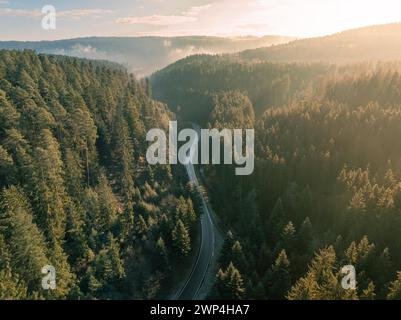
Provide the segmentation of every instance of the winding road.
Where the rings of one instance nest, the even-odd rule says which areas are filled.
[[[203,213],[201,216],[201,243],[195,264],[194,264],[191,272],[183,287],[176,296],[177,300],[197,300],[210,264],[214,256],[215,240],[215,230],[208,204],[203,193],[199,192],[202,203]],[[191,161],[193,153],[192,152],[188,159],[189,164],[185,165],[190,182],[192,182],[195,187],[199,189],[200,185],[192,161]],[[193,125],[194,129],[198,132],[198,138],[200,135],[200,127]],[[197,138],[194,144],[199,143]]]

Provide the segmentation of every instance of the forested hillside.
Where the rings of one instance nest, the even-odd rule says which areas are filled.
[[[235,176],[235,169],[228,165],[203,166],[202,175],[213,207],[226,234],[213,289],[208,297],[222,299],[401,299],[401,144],[397,143],[401,133],[401,62],[362,63],[347,65],[302,62],[286,64],[243,60],[234,55],[216,56],[199,55],[184,59],[153,75],[150,81],[138,82],[119,65],[58,56],[38,55],[32,51],[21,52],[1,50],[0,59],[0,298],[35,299],[96,299],[131,298],[142,299],[165,298],[196,244],[196,223],[199,217],[183,168],[179,166],[148,166],[144,157],[147,148],[146,133],[151,128],[166,128],[170,118],[174,117],[163,102],[183,120],[195,122],[205,127],[255,129],[255,172],[249,176]],[[42,290],[42,266],[53,265],[58,273],[56,290]],[[346,265],[354,265],[357,275],[357,290],[343,290],[341,268]]]
[[[154,96],[164,101],[175,111],[185,119],[198,121],[205,125],[212,110],[212,100],[215,93],[227,90],[238,90],[246,92],[253,103],[256,113],[260,115],[268,107],[282,105],[294,99],[299,99],[312,94],[318,87],[320,78],[334,72],[337,68],[324,64],[291,64],[255,63],[238,60],[235,56],[229,55],[220,56],[196,55],[182,60],[154,74],[151,78]]]
[[[275,62],[327,62],[341,64],[355,63],[361,61],[386,61],[399,60],[401,53],[401,23],[390,24],[371,26],[342,32],[332,35],[322,37],[298,40],[290,43],[271,47],[247,50],[239,54],[239,58],[247,60],[257,60]]]
[[[280,64],[239,61],[232,57],[217,57],[199,56],[181,61],[154,75],[152,80],[157,97],[171,104],[184,116],[195,122],[201,120],[205,126],[232,128],[255,128],[255,172],[247,177],[238,177],[231,166],[203,166],[214,209],[222,220],[221,226],[227,231],[214,290],[210,296],[214,298],[293,299],[400,299],[401,292],[401,239],[401,145],[397,142],[401,132],[401,75],[398,63],[361,64],[343,67],[320,64]],[[343,290],[341,284],[341,267],[352,264],[357,270],[357,290]]]
[[[169,166],[149,167],[144,159],[147,144],[145,139],[147,129],[156,127],[165,128],[171,115],[164,105],[151,99],[147,83],[137,83],[122,67],[72,58],[42,55],[29,51],[18,52],[1,50],[0,58],[0,299],[61,299],[124,298],[149,299],[162,296],[174,267],[181,263],[191,250],[191,239],[197,218],[186,183],[185,173]],[[41,268],[51,264],[56,270],[56,290],[43,290]]]
[[[4,49],[23,50],[27,49],[34,50],[40,53],[66,55],[75,57],[113,61],[124,65],[129,71],[134,73],[138,77],[146,76],[159,69],[163,68],[172,63],[189,55],[195,54],[206,53],[210,54],[239,52],[248,49],[252,49],[285,43],[294,39],[290,37],[274,36],[225,38],[221,37],[195,36],[179,37],[91,37],[50,41],[0,41],[0,49]]]

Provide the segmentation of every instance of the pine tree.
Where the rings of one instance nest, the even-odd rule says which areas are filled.
[[[270,299],[276,300],[280,299],[284,299],[286,294],[291,286],[291,277],[289,268],[290,264],[285,250],[282,250],[278,256],[274,264],[271,268],[269,272],[267,277],[267,281],[266,285],[269,298]]]
[[[286,249],[286,251],[291,252],[295,251],[297,245],[296,230],[292,222],[290,221],[284,228],[281,235],[282,247]]]
[[[232,299],[236,300],[241,299],[245,297],[245,290],[243,284],[243,280],[241,275],[239,271],[235,267],[231,262],[230,264],[226,271],[226,280],[227,288],[229,291],[230,295],[230,299]]]
[[[224,241],[220,256],[219,261],[222,266],[228,266],[229,263],[232,259],[232,249],[234,245],[235,241],[234,238],[233,233],[229,230],[226,235],[225,241]]]
[[[63,165],[61,157],[60,148],[58,143],[53,136],[50,130],[44,129],[41,133],[38,146],[35,148],[34,165],[34,170],[32,182],[32,188],[35,193],[35,206],[37,211],[42,213],[38,218],[38,222],[45,232],[46,237],[50,241],[60,242],[63,237],[65,232],[66,214],[64,210],[64,204],[67,198],[64,185],[63,176]]]
[[[397,272],[397,277],[394,281],[390,283],[387,298],[389,300],[401,300],[401,272]]]
[[[183,222],[179,219],[177,222],[175,227],[172,232],[172,236],[173,244],[176,250],[176,251],[180,257],[184,257],[188,255],[191,249],[191,240],[188,231]]]
[[[180,219],[185,225],[187,228],[191,228],[196,220],[196,215],[193,206],[192,201],[190,198],[186,200],[183,196],[181,196],[178,201],[175,215],[176,219]]]
[[[6,96],[6,92],[0,89],[0,128],[2,129],[0,133],[1,135],[4,134],[3,130],[15,128],[18,126],[18,122],[20,117],[20,114],[12,104],[7,100]]]
[[[12,172],[14,163],[13,159],[7,151],[0,144],[0,187],[4,186],[8,183],[12,182]]]
[[[110,232],[108,235],[108,243],[99,253],[98,257],[96,261],[96,273],[97,279],[102,279],[106,283],[111,283],[124,277],[125,273],[124,267],[120,255],[120,249],[114,238]]]
[[[124,117],[122,108],[120,107],[117,112],[116,119],[114,125],[113,142],[112,140],[113,150],[113,162],[119,187],[126,201],[132,200],[132,197],[134,193],[134,183],[133,179],[134,171],[134,163],[133,165],[134,152],[132,140],[130,136],[128,125]]]
[[[99,178],[99,183],[95,188],[97,195],[98,199],[99,211],[98,221],[97,225],[99,226],[101,231],[105,232],[109,231],[113,227],[115,222],[116,222],[119,205],[106,176],[102,173]]]
[[[93,274],[92,272],[88,271],[87,275],[85,279],[87,283],[87,291],[90,293],[91,297],[96,297],[98,292],[102,289],[102,284],[96,278]]]
[[[247,269],[247,263],[243,250],[241,243],[239,241],[235,241],[235,242],[232,248],[231,247],[232,255],[232,261],[234,265],[238,266],[239,270],[243,271],[244,273]]]
[[[41,271],[42,267],[50,263],[46,256],[47,249],[45,240],[41,232],[33,221],[31,210],[29,207],[27,199],[23,192],[15,187],[11,187],[2,192],[0,213],[1,212],[0,226],[4,231],[4,238],[9,247],[10,255],[10,268],[20,275],[22,280],[26,283],[29,292],[38,291],[41,285],[40,281],[42,277]],[[7,271],[5,275],[9,275],[11,271]]]
[[[159,237],[159,238],[156,243],[156,246],[159,258],[161,262],[162,270],[167,270],[169,267],[169,259],[167,250],[166,245],[162,237]]]
[[[0,300],[24,300],[28,298],[27,289],[25,285],[17,276],[13,275],[10,267],[7,264],[4,268],[0,269]]]
[[[71,148],[75,150],[81,154],[81,159],[83,166],[85,169],[86,183],[89,187],[91,180],[91,171],[92,169],[91,164],[96,157],[95,151],[96,135],[96,127],[90,113],[86,109],[83,105],[82,107],[74,109],[67,121],[69,136],[69,143],[71,144]]]
[[[375,245],[370,243],[367,237],[365,235],[357,245],[354,241],[346,251],[346,255],[348,259],[347,263],[352,264],[356,270],[362,270],[357,275],[358,281],[358,285],[363,288],[368,286],[371,281],[371,277],[375,272],[374,264],[377,263],[373,260],[376,260],[375,255]]]
[[[50,264],[55,268],[56,274],[56,290],[48,290],[44,293],[47,298],[58,299],[68,297],[75,284],[76,279],[76,275],[72,271],[70,266],[68,262],[68,258],[62,246],[59,243],[55,242],[51,244],[49,250],[50,256]]]
[[[0,232],[0,300],[8,300],[27,299],[27,288],[25,284],[19,279],[18,275],[13,274],[10,266],[10,262],[12,257],[4,238]]]
[[[279,198],[276,203],[276,204],[271,213],[268,220],[268,229],[269,233],[271,236],[272,240],[276,240],[279,239],[280,234],[286,225],[285,224],[286,214],[284,210],[283,203],[281,198]]]
[[[374,286],[373,282],[370,282],[367,288],[363,290],[362,294],[361,295],[361,299],[364,300],[374,300],[376,295],[375,292],[375,284]]]
[[[73,152],[71,148],[66,148],[65,153],[64,159],[65,169],[65,184],[69,194],[75,198],[78,198],[83,189],[84,182],[83,169],[82,164],[77,153]]]
[[[336,254],[334,248],[331,246],[319,251],[316,255],[309,267],[307,274],[296,282],[294,286],[290,290],[287,296],[288,300],[327,300],[358,299],[354,290],[347,290],[350,292],[346,292],[342,289],[340,281],[340,273],[335,273],[334,271],[336,267]]]
[[[225,299],[238,300],[244,298],[245,296],[244,282],[240,273],[231,262],[224,273],[221,269],[220,269],[217,275],[214,289],[216,293],[215,293],[218,299],[222,299],[227,300]]]

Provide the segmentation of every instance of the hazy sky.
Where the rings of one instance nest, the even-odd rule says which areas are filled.
[[[183,35],[215,35],[224,36],[277,34],[304,37],[323,35],[361,26],[401,21],[401,0],[395,0],[111,0],[4,0],[0,0],[0,40],[33,40],[66,38],[88,36],[117,36],[162,35],[170,36]],[[41,8],[47,4],[53,5],[57,10],[57,30],[47,31],[41,28]]]

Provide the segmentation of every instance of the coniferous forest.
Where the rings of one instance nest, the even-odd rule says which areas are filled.
[[[143,138],[149,128],[165,126],[171,115],[166,106],[151,99],[149,84],[136,81],[120,66],[102,62],[94,62],[65,57],[38,55],[32,51],[15,52],[2,50],[0,56],[0,299],[152,299],[167,295],[162,289],[169,286],[169,278],[173,268],[191,252],[191,238],[197,218],[184,173],[179,169],[168,166],[150,167],[143,158],[147,145]],[[55,290],[43,290],[41,286],[42,266],[51,265],[57,270],[57,286]]]
[[[193,37],[130,39],[96,38],[26,43],[14,42],[0,43],[0,65],[0,300],[184,300],[200,298],[214,300],[401,300],[401,95],[401,23],[348,31],[325,37],[295,40],[291,37],[232,38]],[[236,164],[149,164],[147,133],[154,128],[167,132],[172,120],[178,121],[178,128],[254,129],[254,172],[246,176],[236,175]],[[95,46],[85,56],[102,57],[95,44],[120,43],[108,51],[111,61],[79,58],[41,52],[48,47],[63,50],[62,45],[71,41]],[[112,62],[134,59],[129,50],[136,41],[142,49],[135,53],[148,63],[136,71],[154,70],[182,56],[189,49],[198,51],[144,78],[139,78],[128,66]],[[139,20],[158,24],[178,19],[181,23],[195,23],[198,15],[210,5],[167,16],[156,15],[128,20],[124,25],[138,24]],[[267,40],[277,45],[235,53],[237,45],[242,49]],[[224,54],[205,54],[204,41],[218,48],[231,48]],[[49,289],[43,281],[54,268],[58,284]],[[344,282],[346,270],[355,271],[355,282]],[[145,59],[156,45],[159,55]],[[197,42],[197,46],[187,47],[188,40]],[[13,13],[0,9],[0,16]]]
[[[187,57],[152,76],[154,95],[169,104],[174,111],[190,121],[202,120],[204,126],[218,128],[255,128],[255,171],[251,176],[237,177],[230,166],[203,166],[213,207],[217,212],[226,233],[214,287],[209,297],[220,299],[289,299],[293,300],[382,299],[401,299],[401,239],[399,231],[401,227],[401,145],[396,142],[401,135],[401,76],[399,63],[384,62],[341,65],[306,63],[281,64],[261,61],[245,61],[233,56],[200,56]],[[342,266],[355,266],[357,290],[343,290],[342,285]]]

